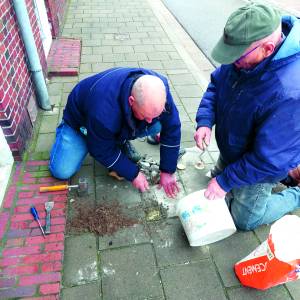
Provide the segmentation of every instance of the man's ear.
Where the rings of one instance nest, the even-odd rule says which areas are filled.
[[[274,42],[267,42],[263,44],[264,58],[265,56],[265,58],[269,56],[273,53],[275,49],[275,45]]]
[[[135,99],[131,94],[131,97],[130,95],[128,99],[129,101],[129,105],[132,106],[135,101]]]

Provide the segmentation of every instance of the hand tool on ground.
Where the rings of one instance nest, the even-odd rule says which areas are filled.
[[[48,186],[40,187],[40,192],[44,192],[57,191],[70,190],[73,188],[77,188],[80,186],[78,185],[70,185],[66,184],[64,185],[60,185]]]
[[[50,201],[52,202],[46,202],[45,205],[46,215],[46,219],[45,234],[50,234],[51,232],[50,227],[51,223],[50,214],[51,211],[54,206],[54,202]]]
[[[75,185],[70,185],[66,184],[62,185],[57,185],[40,187],[39,191],[42,192],[61,191],[66,190],[70,190],[74,188],[78,189],[78,193],[79,195],[83,195],[87,193],[88,189],[88,183],[86,178],[82,177],[83,178],[79,178],[79,184]]]
[[[202,140],[203,148],[202,152],[199,155],[199,161],[195,164],[195,168],[201,170],[205,168],[205,163],[202,158],[202,157],[206,151],[207,149],[207,145],[204,140]]]
[[[42,226],[41,226],[38,213],[35,207],[33,205],[30,209],[30,211],[34,218],[38,223],[44,237],[45,237],[45,233]]]

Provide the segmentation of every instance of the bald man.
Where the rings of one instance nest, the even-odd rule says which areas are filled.
[[[77,84],[70,94],[63,115],[63,119],[56,132],[56,138],[50,154],[49,168],[53,176],[60,179],[68,179],[80,169],[82,162],[88,153],[110,171],[114,171],[118,176],[123,177],[132,183],[134,187],[143,192],[149,189],[149,185],[145,176],[139,169],[137,162],[140,158],[129,141],[137,138],[156,134],[160,132],[160,183],[169,197],[175,197],[179,190],[175,175],[181,136],[179,114],[169,90],[167,79],[161,75],[150,70],[139,68],[113,68],[85,79]]]

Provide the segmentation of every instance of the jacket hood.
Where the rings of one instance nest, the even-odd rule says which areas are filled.
[[[273,61],[288,57],[300,52],[300,20],[293,16],[283,16],[282,19],[282,29],[284,36],[285,34],[285,39],[279,50],[277,51],[276,55],[272,59]]]

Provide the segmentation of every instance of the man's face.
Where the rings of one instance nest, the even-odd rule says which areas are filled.
[[[240,58],[234,62],[234,65],[239,69],[250,69],[254,67],[262,61],[265,57],[263,51],[263,45],[258,45],[247,48],[246,50]]]

